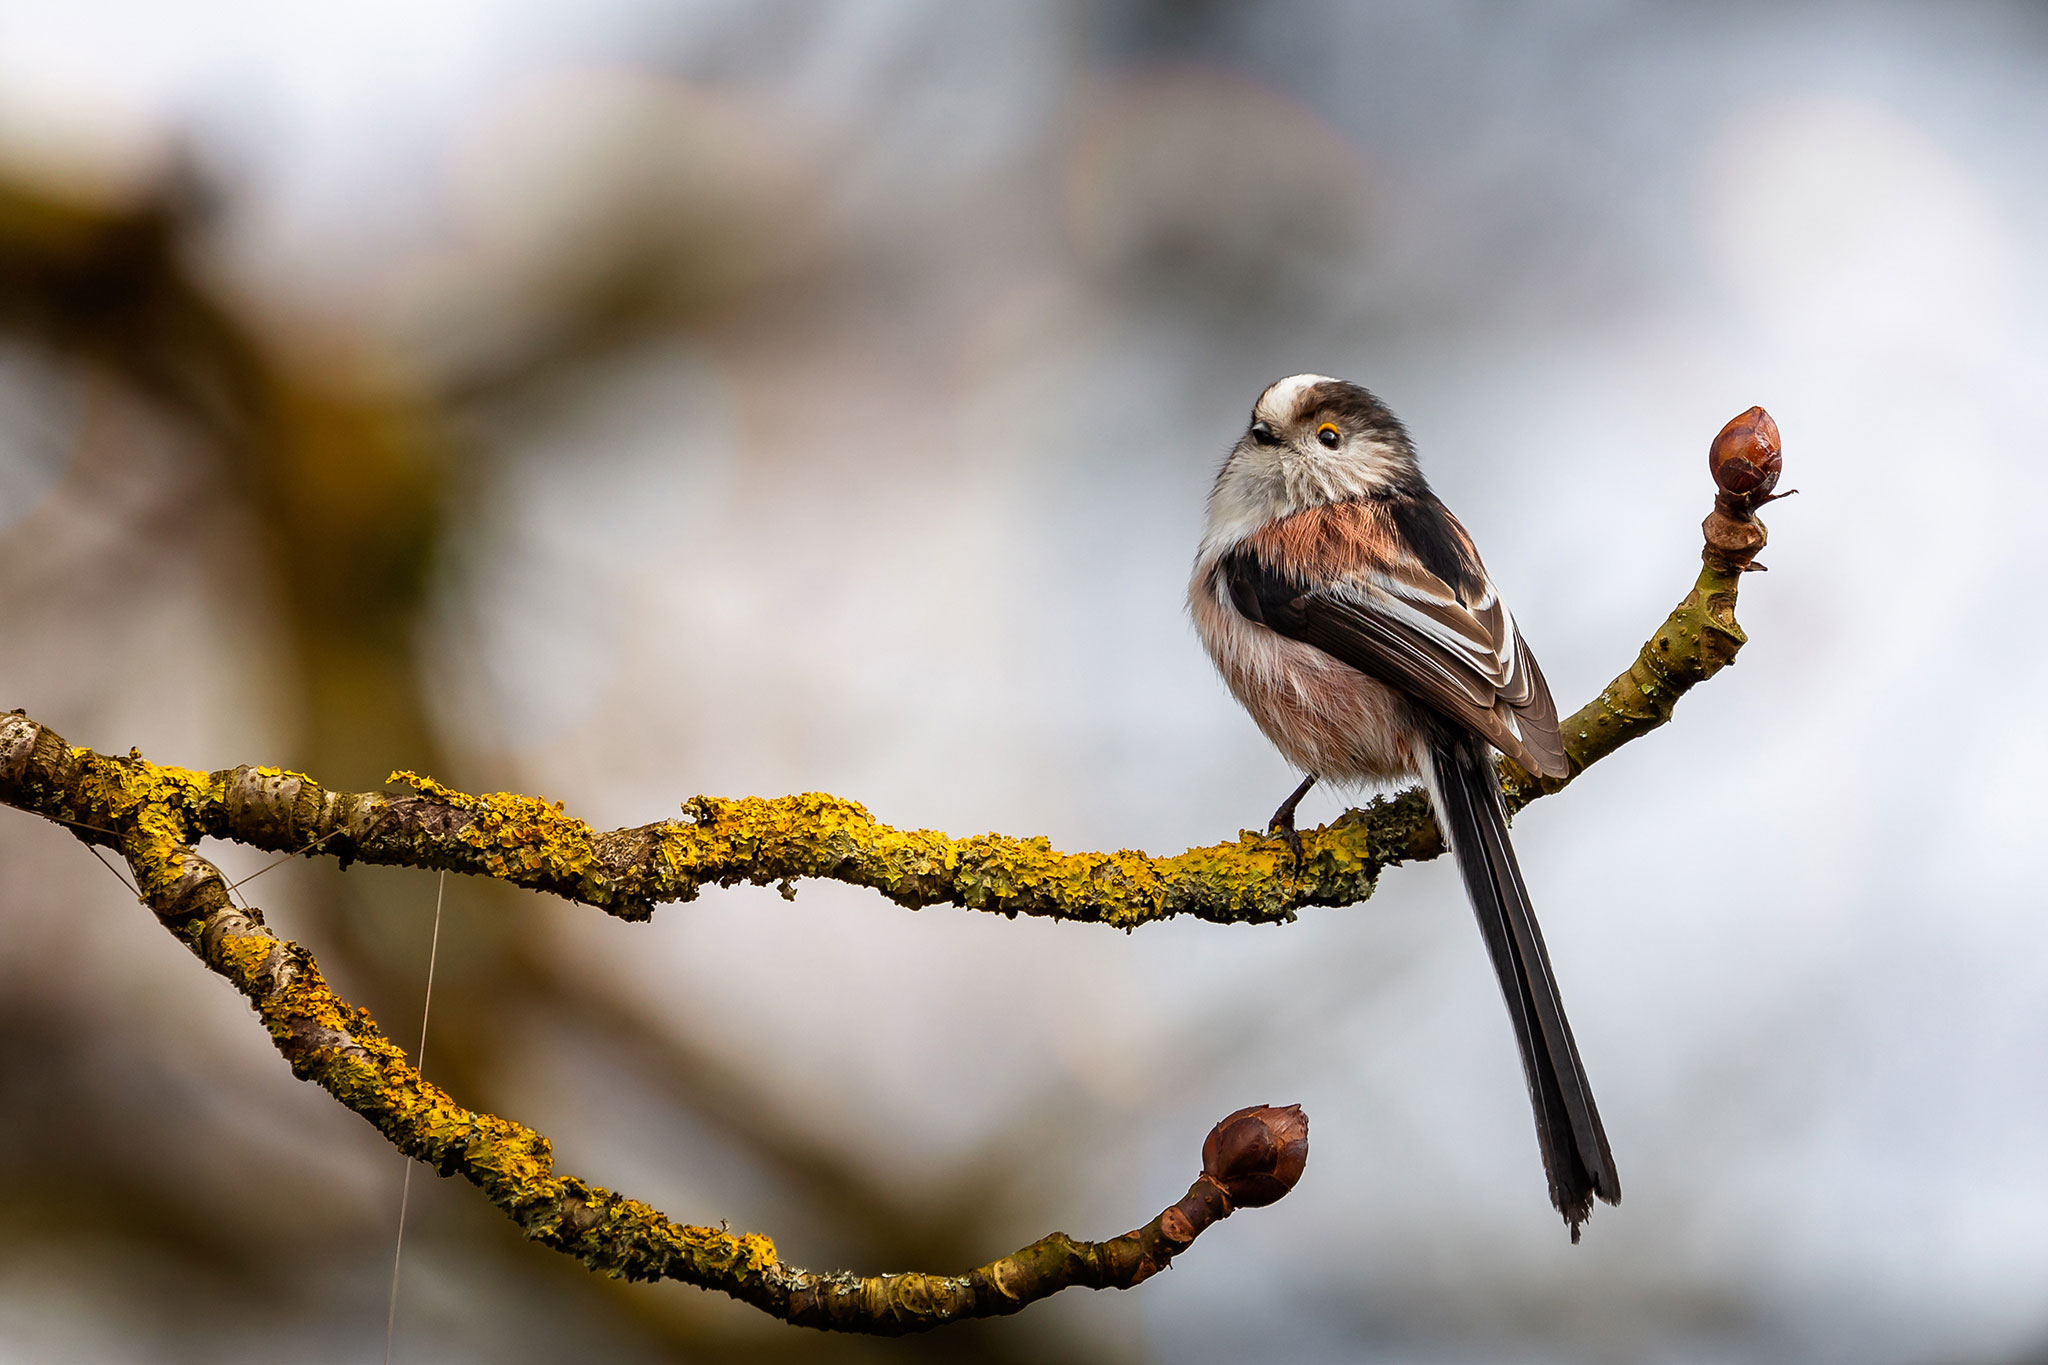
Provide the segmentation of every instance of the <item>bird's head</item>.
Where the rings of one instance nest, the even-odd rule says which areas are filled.
[[[1316,374],[1301,374],[1278,380],[1260,395],[1247,426],[1223,465],[1210,499],[1212,531],[1222,522],[1250,529],[1306,508],[1353,499],[1426,489],[1410,439],[1398,418],[1370,392],[1354,383]]]

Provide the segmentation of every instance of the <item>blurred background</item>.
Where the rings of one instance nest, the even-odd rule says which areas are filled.
[[[1137,1293],[1066,1293],[1017,1318],[892,1344],[799,1332],[693,1288],[619,1285],[529,1245],[466,1184],[416,1181],[394,1359],[1583,1362],[2048,1361],[2048,926],[2037,872],[2043,639],[2031,620],[2048,414],[2048,10],[2037,4],[788,3],[521,0],[339,6],[0,2],[0,695],[79,744],[200,768],[280,763],[356,789],[412,767],[464,788],[539,792],[602,826],[662,819],[690,795],[834,791],[895,824],[1172,852],[1260,824],[1295,780],[1213,678],[1181,607],[1208,482],[1265,382],[1304,369],[1366,381],[1409,421],[1436,486],[1474,531],[1568,711],[1623,668],[1695,574],[1710,436],[1752,402],[1781,422],[1793,487],[1739,613],[1754,642],[1661,731],[1522,816],[1517,837],[1628,1190],[1573,1249],[1547,1203],[1510,1032],[1452,868],[1399,868],[1370,902],[1262,930],[1173,923],[1134,933],[899,908],[843,886],[713,892],[641,926],[488,885],[450,884],[426,1070],[463,1100],[547,1132],[564,1167],[694,1221],[765,1231],[800,1265],[963,1270],[1057,1228],[1099,1239],[1145,1221],[1185,1188],[1209,1123],[1256,1101],[1306,1105],[1315,1155],[1295,1197],[1227,1224]],[[403,1162],[367,1125],[289,1074],[250,1015],[57,826],[0,811],[0,1361],[379,1360]],[[289,864],[246,889],[397,1040],[416,1037],[435,897],[430,876]]]

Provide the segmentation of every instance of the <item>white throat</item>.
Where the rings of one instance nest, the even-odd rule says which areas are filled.
[[[1272,522],[1307,509],[1384,493],[1409,467],[1405,453],[1384,442],[1361,442],[1355,439],[1340,452],[1303,451],[1285,445],[1268,450],[1241,443],[1226,463],[1210,494],[1201,554],[1223,553]]]

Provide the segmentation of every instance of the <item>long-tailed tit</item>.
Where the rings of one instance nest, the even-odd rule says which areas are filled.
[[[1509,836],[1492,754],[1496,749],[1537,775],[1567,775],[1555,710],[1546,682],[1463,527],[1428,487],[1403,424],[1365,388],[1323,376],[1298,374],[1268,387],[1215,482],[1188,596],[1196,628],[1229,688],[1285,757],[1308,776],[1273,816],[1271,828],[1296,844],[1294,809],[1317,780],[1360,785],[1420,775],[1458,864],[1502,988],[1520,1049],[1552,1200],[1577,1239],[1595,1197],[1618,1204],[1620,1183]]]

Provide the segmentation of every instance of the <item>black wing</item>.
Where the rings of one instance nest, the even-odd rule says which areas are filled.
[[[1471,605],[1440,578],[1414,560],[1355,575],[1334,586],[1310,590],[1268,566],[1246,546],[1226,556],[1219,569],[1234,605],[1247,618],[1316,648],[1465,726],[1534,774],[1561,777],[1568,773],[1552,698],[1538,666],[1490,582],[1481,577]]]

